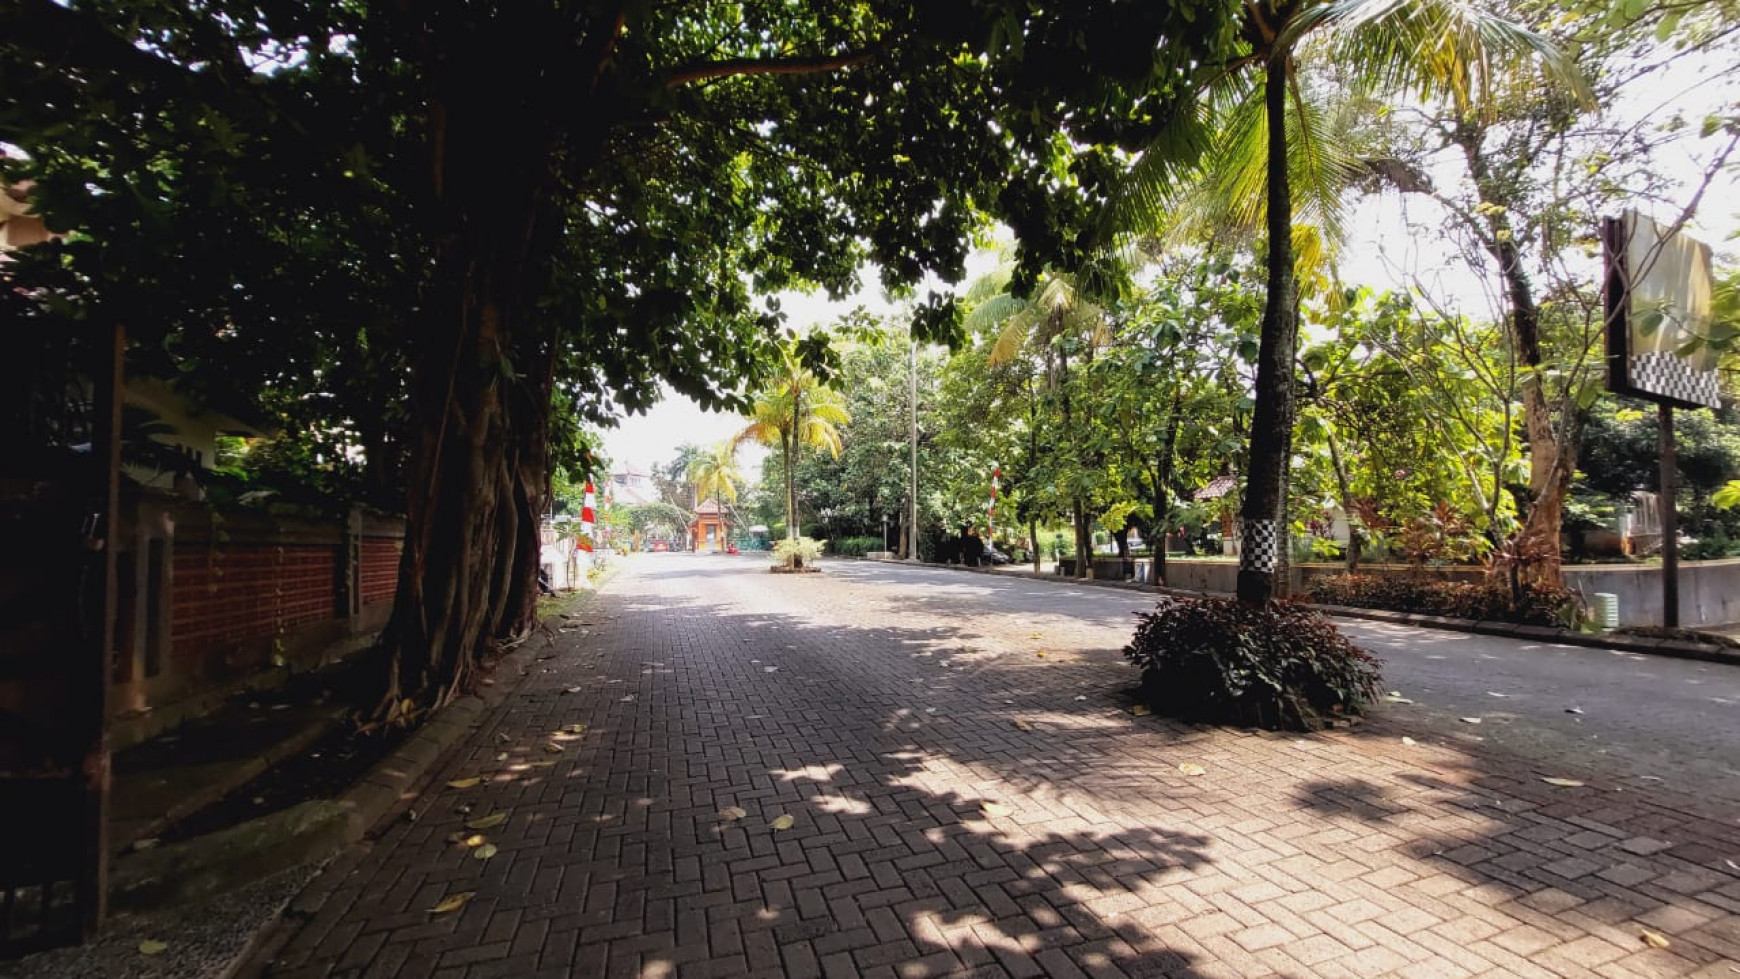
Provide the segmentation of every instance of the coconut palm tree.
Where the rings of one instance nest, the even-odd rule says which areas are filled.
[[[842,446],[839,427],[851,421],[839,393],[825,386],[815,374],[803,366],[794,347],[788,346],[782,353],[781,363],[770,384],[755,397],[750,414],[750,423],[730,440],[733,448],[751,439],[780,451],[785,479],[787,539],[799,537],[794,475],[795,461],[803,448],[825,449],[837,459]]]
[[[1540,35],[1463,0],[1249,0],[1240,30],[1242,53],[1217,73],[1200,103],[1205,115],[1182,117],[1161,136],[1132,171],[1125,206],[1154,213],[1182,199],[1171,190],[1193,181],[1206,181],[1217,193],[1191,195],[1194,201],[1217,201],[1220,215],[1238,215],[1253,225],[1260,216],[1267,245],[1267,292],[1259,347],[1245,491],[1238,593],[1242,601],[1260,605],[1276,595],[1276,571],[1286,551],[1285,489],[1294,414],[1293,367],[1297,338],[1295,179],[1305,190],[1305,208],[1326,241],[1336,233],[1336,191],[1357,168],[1327,136],[1325,115],[1303,90],[1299,69],[1305,53],[1337,66],[1348,93],[1402,94],[1425,100],[1449,98],[1459,112],[1480,113],[1493,86],[1535,69],[1580,94],[1587,91],[1571,59]],[[1177,164],[1194,152],[1210,162],[1193,171]],[[1204,142],[1213,142],[1215,151],[1203,155]],[[1261,68],[1261,84],[1249,76]]]
[[[698,498],[712,498],[722,514],[724,501],[736,502],[742,478],[736,462],[737,444],[730,439],[716,444],[709,452],[694,459],[688,467],[687,478],[693,483]]]

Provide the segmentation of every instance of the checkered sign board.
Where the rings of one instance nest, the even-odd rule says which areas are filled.
[[[1707,244],[1660,226],[1647,217],[1628,210],[1619,218],[1604,219],[1602,233],[1606,264],[1606,279],[1608,391],[1679,407],[1718,407],[1720,399],[1715,351],[1701,340],[1709,334],[1712,287],[1711,250]]]

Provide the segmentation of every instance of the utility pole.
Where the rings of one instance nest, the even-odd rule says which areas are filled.
[[[910,465],[908,540],[908,562],[917,563],[919,559],[917,551],[918,507],[918,445],[916,355],[917,347],[916,336],[909,343],[909,397],[910,419]]]

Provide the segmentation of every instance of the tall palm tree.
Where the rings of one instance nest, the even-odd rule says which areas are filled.
[[[851,421],[839,393],[825,386],[817,376],[802,365],[795,348],[789,346],[783,351],[780,365],[770,384],[754,400],[748,425],[729,441],[733,448],[750,439],[780,450],[784,472],[788,539],[799,537],[794,475],[795,461],[803,448],[825,449],[836,459],[842,447],[839,427]]]
[[[1215,75],[1201,103],[1208,117],[1185,117],[1167,131],[1132,172],[1129,202],[1153,204],[1178,200],[1167,191],[1194,178],[1211,180],[1227,213],[1261,219],[1267,246],[1267,290],[1259,347],[1245,489],[1238,594],[1241,601],[1260,605],[1276,595],[1277,570],[1286,551],[1285,495],[1294,415],[1293,368],[1297,339],[1297,286],[1295,265],[1294,179],[1316,192],[1305,197],[1320,230],[1329,237],[1336,231],[1334,189],[1353,167],[1325,137],[1325,117],[1305,95],[1299,76],[1300,56],[1306,49],[1341,69],[1348,90],[1358,93],[1403,93],[1426,100],[1449,98],[1459,112],[1480,113],[1494,85],[1537,66],[1584,98],[1587,90],[1570,58],[1542,36],[1463,0],[1248,0],[1240,30],[1242,53]],[[1192,173],[1176,161],[1202,149],[1206,131],[1218,145],[1209,165]],[[1247,74],[1262,69],[1260,86]]]
[[[736,502],[742,478],[736,462],[737,444],[730,439],[717,444],[705,454],[694,459],[688,467],[687,477],[693,483],[698,498],[712,498],[723,516],[723,502],[728,499],[732,503]]]

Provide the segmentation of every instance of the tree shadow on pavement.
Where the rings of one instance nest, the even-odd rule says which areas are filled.
[[[570,633],[436,779],[417,820],[392,826],[283,954],[290,974],[707,976],[724,975],[1286,977],[1407,974],[1573,975],[1692,974],[1735,932],[1740,874],[1713,879],[1732,828],[1674,805],[1549,784],[1514,763],[1450,746],[1406,745],[1383,727],[1307,737],[1199,727],[1131,713],[1136,672],[1096,652],[1012,642],[1008,629],[953,612],[945,595],[906,595],[884,607],[856,592],[782,584],[752,601],[718,578],[693,591],[619,595],[586,635]],[[1674,945],[1650,950],[1614,919],[1619,891],[1655,901],[1637,911]],[[480,815],[501,811],[508,819],[488,833],[500,852],[483,862],[446,840]],[[1613,858],[1589,870],[1547,864],[1589,853]],[[446,895],[477,895],[451,915],[428,914]],[[1653,875],[1633,885],[1607,871],[1630,865]]]

